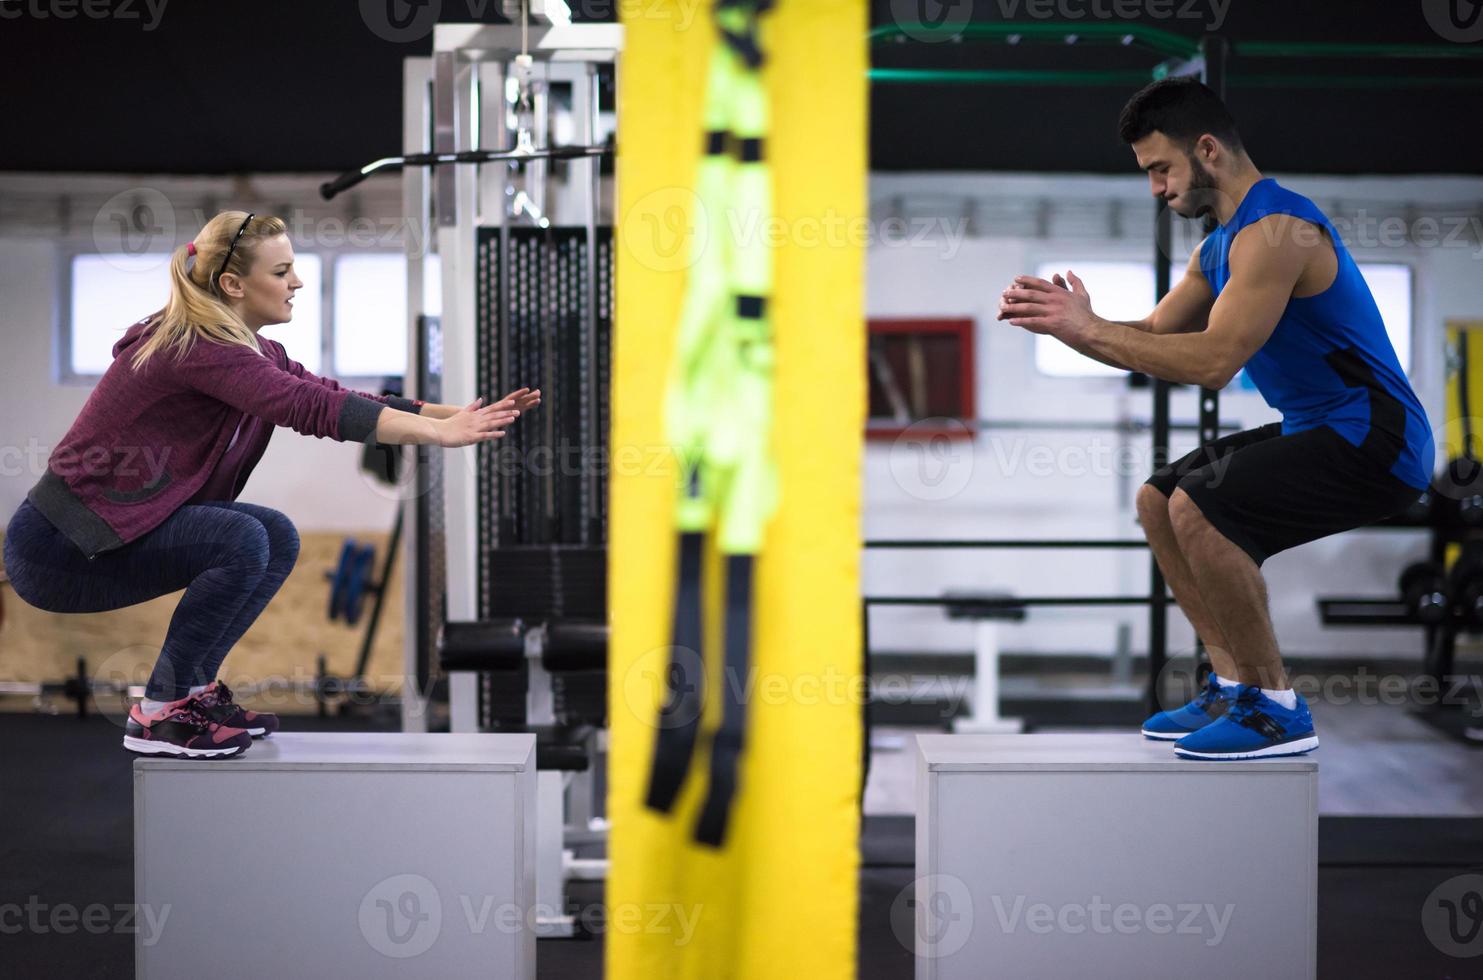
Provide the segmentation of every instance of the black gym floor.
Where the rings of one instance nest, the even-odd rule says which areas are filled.
[[[115,907],[132,903],[132,788],[129,755],[119,748],[119,729],[108,720],[0,712],[0,743],[5,746],[0,764],[0,906],[76,907],[103,905],[114,928],[121,923]],[[1319,919],[1319,977],[1337,980],[1459,980],[1483,976],[1483,957],[1456,960],[1441,953],[1422,931],[1422,907],[1435,887],[1464,871],[1483,872],[1483,818],[1395,818],[1325,817],[1320,822]],[[866,820],[862,851],[859,972],[861,980],[908,980],[913,974],[912,957],[892,928],[892,908],[912,878],[912,823],[910,817],[877,817]],[[133,976],[133,936],[116,928],[12,931],[25,914],[0,915],[0,978],[125,978]],[[540,942],[538,976],[577,980],[601,977],[602,946],[600,939]],[[294,718],[286,726],[300,730],[348,730],[362,725]],[[601,901],[600,888],[573,897],[581,903]],[[1178,964],[1170,963],[1170,976],[1182,972]]]

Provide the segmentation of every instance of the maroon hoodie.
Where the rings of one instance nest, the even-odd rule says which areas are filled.
[[[138,371],[131,364],[136,346],[152,332],[153,318],[132,325],[113,349],[114,359],[87,400],[77,419],[49,457],[47,471],[27,498],[88,557],[126,545],[157,527],[182,505],[204,499],[234,499],[265,450],[274,426],[287,426],[303,434],[343,441],[373,441],[377,418],[386,406],[417,414],[424,402],[350,391],[331,379],[318,377],[290,359],[281,343],[260,336],[264,356],[243,345],[198,340],[184,357],[160,350]]]

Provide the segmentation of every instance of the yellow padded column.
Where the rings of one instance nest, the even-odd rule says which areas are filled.
[[[648,0],[621,6],[626,37],[619,78],[617,307],[614,346],[609,591],[611,624],[609,816],[612,822],[605,971],[609,980],[847,979],[855,973],[862,699],[858,568],[865,367],[863,307],[867,146],[867,9],[864,0],[782,0],[766,17],[764,39],[773,118],[767,154],[774,176],[774,217],[696,213],[692,184],[701,149],[701,107],[709,50],[715,39],[709,4],[688,0]],[[782,496],[757,565],[752,675],[723,682],[744,685],[750,720],[727,847],[718,851],[695,845],[690,836],[705,787],[707,736],[720,715],[711,696],[693,767],[674,814],[660,815],[643,808],[668,648],[674,577],[674,462],[663,443],[663,402],[693,235],[762,235],[775,247],[774,325],[777,359],[774,445]],[[712,630],[712,677],[719,659],[719,636]]]

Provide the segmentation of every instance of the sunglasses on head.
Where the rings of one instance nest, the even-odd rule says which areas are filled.
[[[219,281],[221,275],[225,273],[228,264],[237,245],[255,214],[249,213],[239,228],[230,245],[227,253],[215,278]]]

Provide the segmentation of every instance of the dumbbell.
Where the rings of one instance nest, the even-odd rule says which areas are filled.
[[[1467,455],[1450,459],[1439,483],[1440,492],[1455,502],[1457,518],[1465,526],[1483,526],[1483,464]]]
[[[1449,576],[1450,591],[1462,616],[1472,630],[1483,629],[1483,554],[1465,552],[1452,567]]]
[[[1435,562],[1418,562],[1404,569],[1400,578],[1400,592],[1407,609],[1422,622],[1429,625],[1439,624],[1446,618],[1451,604],[1450,590],[1448,578],[1441,565]]]
[[[1475,527],[1483,523],[1483,495],[1469,495],[1459,500],[1458,505],[1459,518],[1464,525]]]

